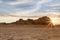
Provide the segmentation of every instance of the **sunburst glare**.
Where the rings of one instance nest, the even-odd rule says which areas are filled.
[[[57,18],[50,18],[52,23],[54,24],[52,25],[57,25],[58,23],[58,22]]]

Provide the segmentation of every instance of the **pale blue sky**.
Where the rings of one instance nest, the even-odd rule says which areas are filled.
[[[0,16],[1,14],[10,15],[23,16],[34,16],[38,15],[43,14],[43,15],[49,13],[47,12],[53,12],[60,11],[60,0],[0,0]],[[44,13],[45,12],[46,12],[48,13]],[[59,14],[58,12],[57,14]],[[55,14],[56,14],[56,13],[55,12]]]
[[[8,22],[6,23],[14,22],[21,18],[25,19],[27,19],[27,17],[25,18],[25,16],[41,16],[47,15],[48,16],[52,16],[56,17],[56,14],[58,16],[59,15],[60,17],[60,0],[0,0],[0,22]],[[23,16],[24,16],[24,17],[20,17]],[[32,18],[33,17],[31,17],[31,18]],[[35,17],[35,18],[36,18],[37,17]],[[57,20],[58,20],[58,19],[57,18]],[[59,18],[59,20],[60,20],[60,19]]]

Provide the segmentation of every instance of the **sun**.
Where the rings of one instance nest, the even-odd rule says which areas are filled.
[[[54,24],[52,25],[56,25],[57,23],[57,18],[50,18],[52,23]]]

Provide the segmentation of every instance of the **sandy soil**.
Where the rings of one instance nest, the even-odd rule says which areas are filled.
[[[60,28],[59,27],[53,28],[44,26],[36,25],[20,25],[22,26],[18,25],[1,25],[0,28],[0,40],[60,40]]]

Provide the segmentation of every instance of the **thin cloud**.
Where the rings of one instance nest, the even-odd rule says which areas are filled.
[[[0,0],[0,4],[4,2]]]
[[[27,3],[31,2],[33,1],[27,0],[17,0],[13,2],[10,2],[7,4],[11,5],[15,5]]]
[[[0,9],[3,9],[3,10],[0,10],[0,12],[2,12],[5,13],[5,10],[8,14],[12,14],[13,15],[13,14],[18,16],[19,15],[23,14],[24,17],[26,13],[26,15],[30,15],[31,13],[33,15],[32,13],[38,14],[34,12],[39,12],[40,11],[40,12],[45,12],[46,11],[46,12],[54,11],[55,10],[55,11],[60,9],[58,6],[59,6],[58,4],[55,5],[54,3],[58,3],[58,1],[57,2],[55,0],[2,0],[3,1],[3,4],[0,4],[1,7],[0,7]],[[58,7],[54,7],[52,5],[54,5]],[[42,14],[42,13],[39,13],[39,14]],[[54,2],[51,2],[54,1]],[[4,5],[2,6],[2,5]],[[53,3],[53,4],[52,3]],[[44,5],[43,5],[44,4]],[[14,14],[15,13],[15,14]]]

